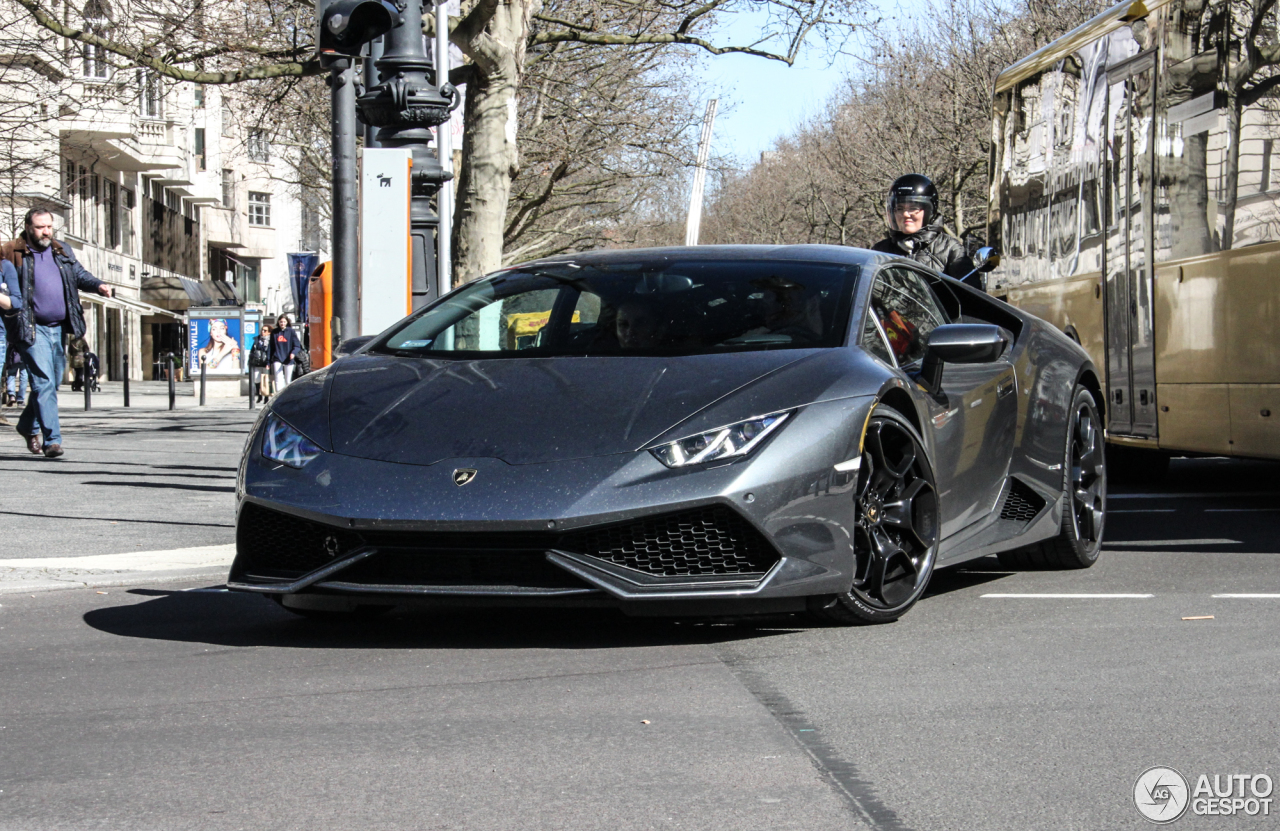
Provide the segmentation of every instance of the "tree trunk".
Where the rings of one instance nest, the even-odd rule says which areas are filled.
[[[496,4],[485,28],[460,47],[475,61],[477,71],[466,92],[462,162],[457,185],[458,193],[453,236],[455,284],[473,280],[501,267],[506,214],[512,183],[518,171],[516,96],[521,77],[531,15],[541,7],[541,0],[509,0]]]

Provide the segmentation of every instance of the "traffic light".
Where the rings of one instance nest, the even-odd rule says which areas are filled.
[[[364,45],[391,30],[398,23],[399,11],[393,4],[384,0],[317,0],[318,33],[316,41],[320,53],[334,53],[350,56],[359,56]]]

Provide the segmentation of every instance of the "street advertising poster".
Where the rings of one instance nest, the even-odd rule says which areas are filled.
[[[242,363],[247,364],[248,356],[259,331],[261,312],[254,310],[245,310],[242,317],[241,346]]]
[[[201,371],[201,358],[206,362],[208,376],[234,376],[243,374],[241,324],[237,309],[236,316],[204,318],[191,318],[189,328],[189,370],[193,377],[198,377]]]

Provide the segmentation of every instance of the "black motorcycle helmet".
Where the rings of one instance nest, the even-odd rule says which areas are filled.
[[[939,198],[937,189],[929,178],[920,174],[912,173],[900,177],[893,182],[886,199],[886,222],[893,231],[901,231],[896,222],[896,208],[902,204],[918,204],[926,210],[923,225],[927,226],[935,220],[938,215]]]

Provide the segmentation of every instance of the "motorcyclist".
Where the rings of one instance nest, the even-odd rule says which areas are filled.
[[[930,179],[920,174],[912,173],[900,177],[893,182],[886,199],[886,220],[890,235],[873,246],[872,250],[905,256],[939,272],[962,280],[974,270],[974,265],[961,241],[945,231],[939,211],[938,191]],[[980,274],[974,274],[965,282],[977,288],[982,287]]]

